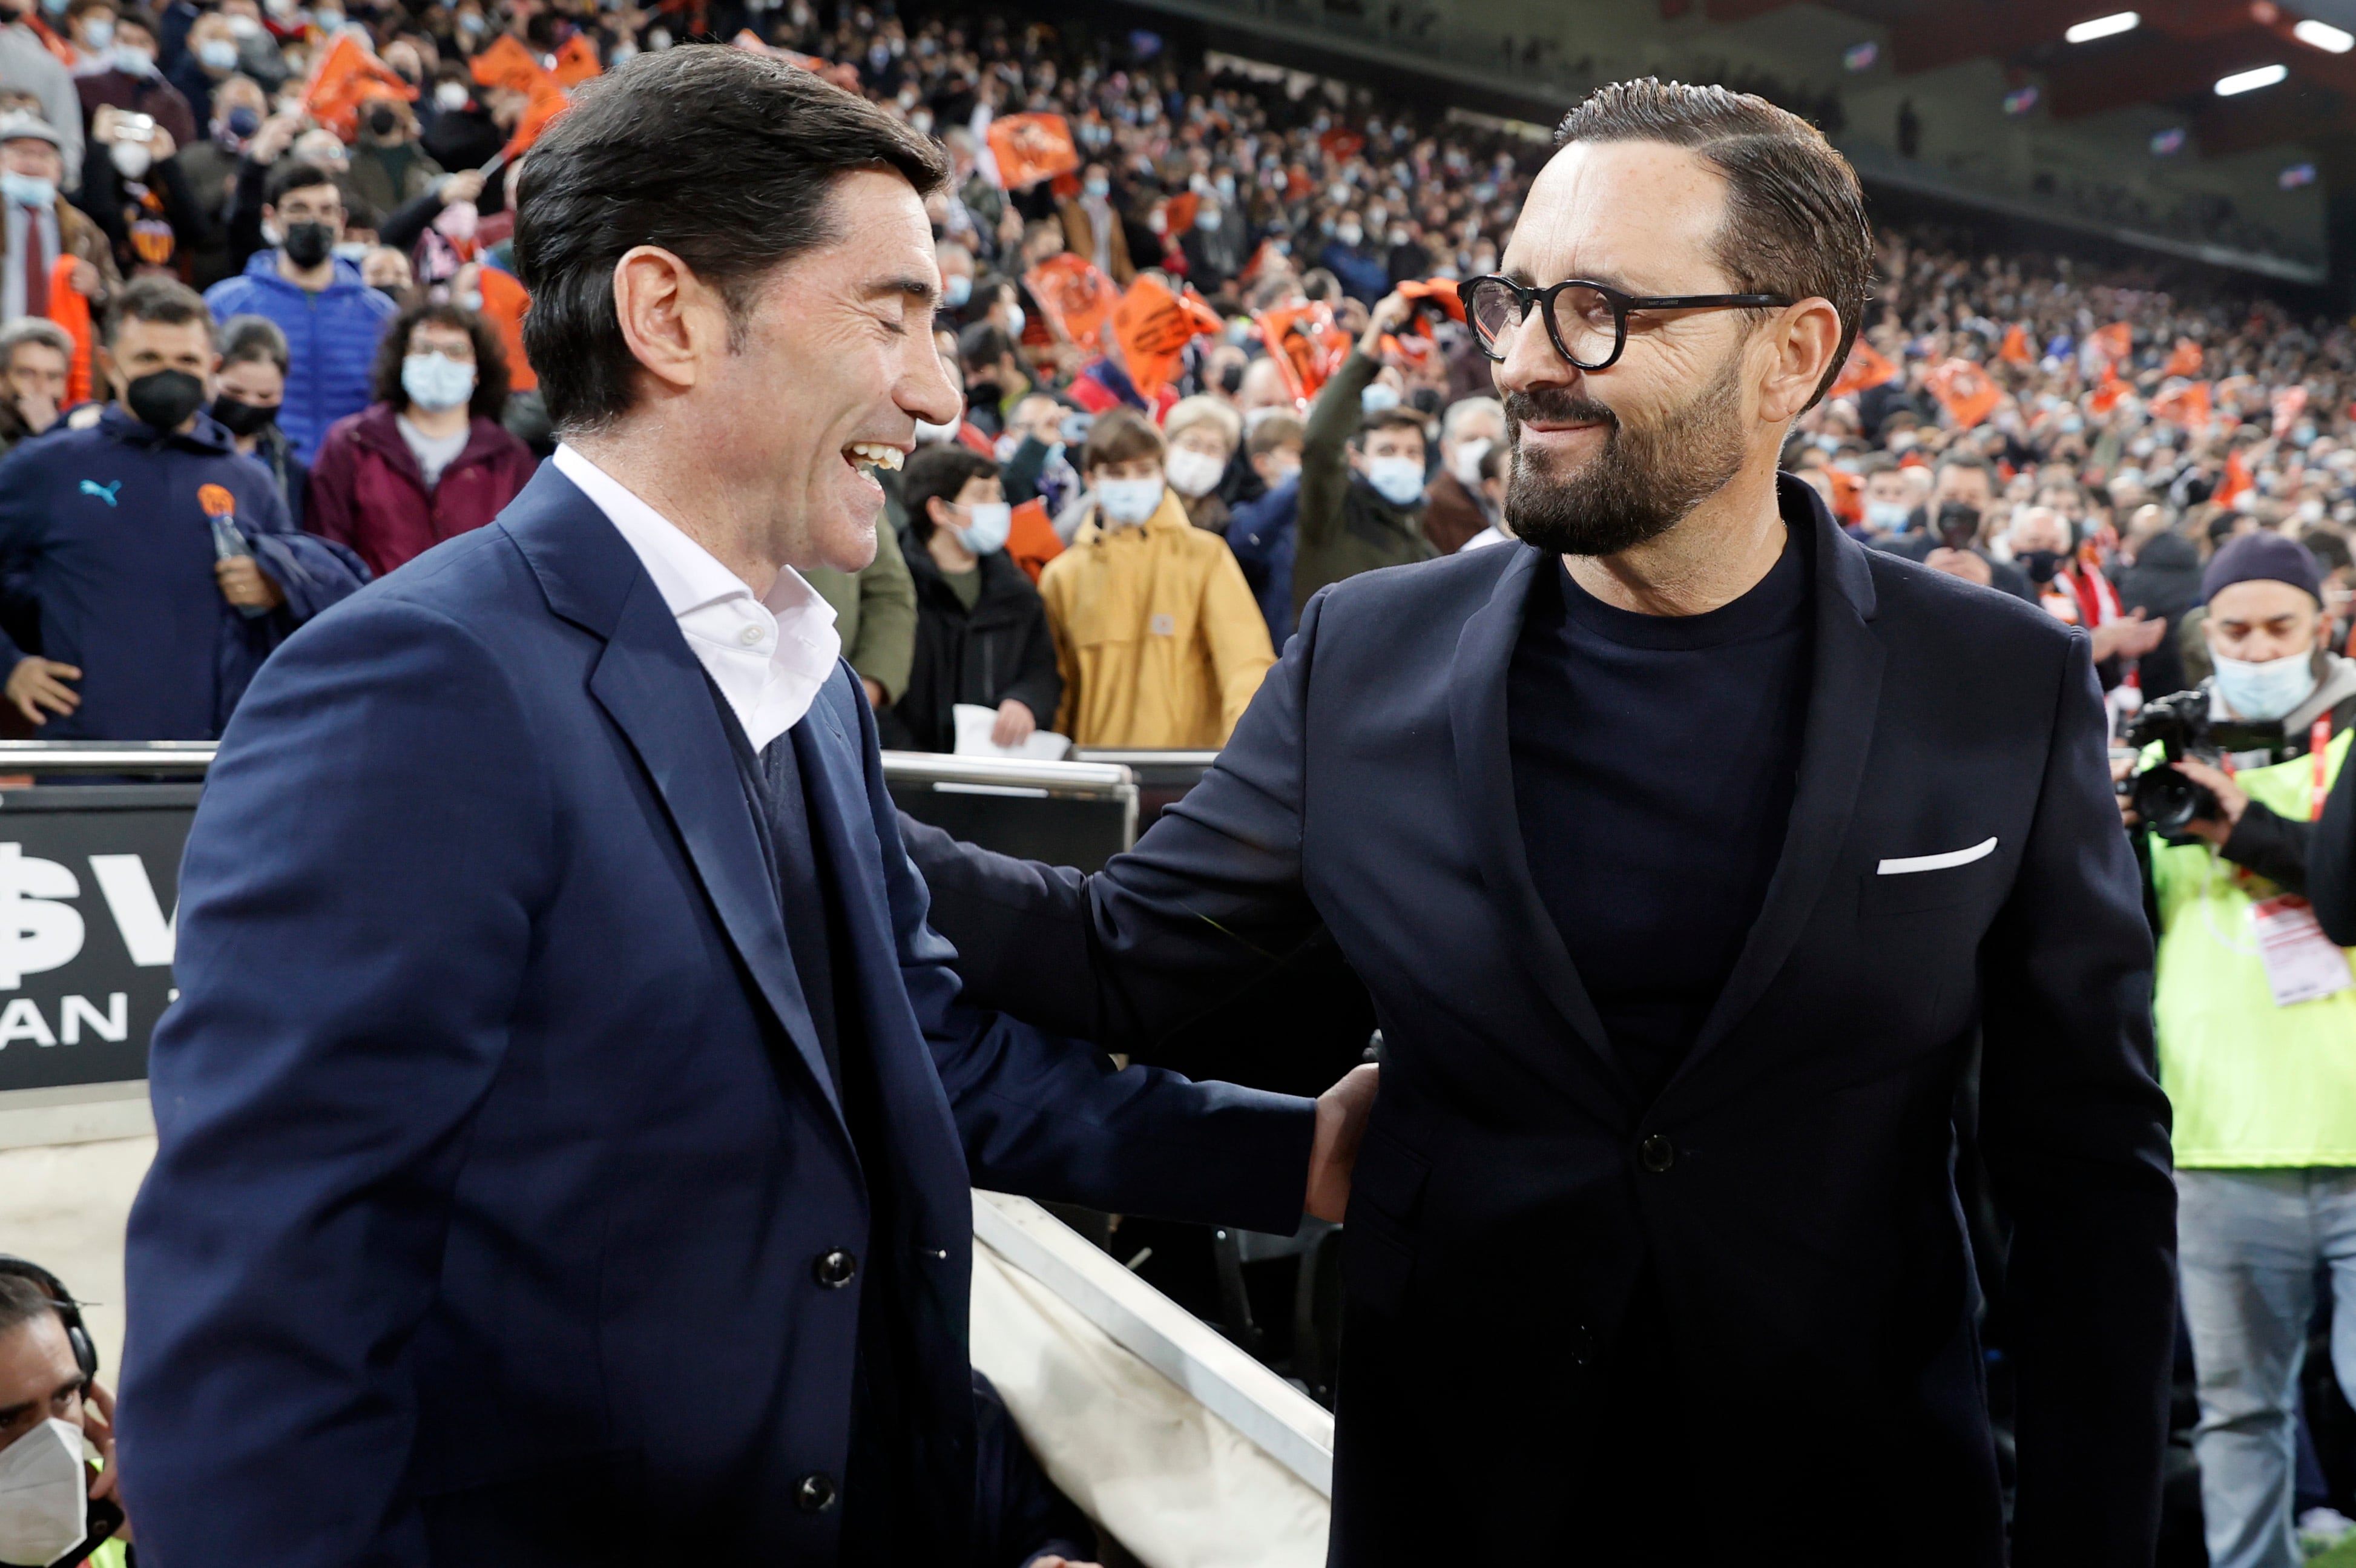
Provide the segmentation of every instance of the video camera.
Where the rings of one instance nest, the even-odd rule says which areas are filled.
[[[2140,818],[2171,845],[2199,842],[2185,830],[2195,821],[2220,821],[2222,808],[2214,793],[2169,765],[2188,757],[2216,766],[2229,756],[2239,759],[2256,752],[2271,762],[2286,757],[2285,729],[2278,722],[2259,723],[2211,719],[2210,693],[2202,690],[2187,690],[2147,703],[2134,717],[2126,735],[2126,743],[2139,751],[2156,742],[2163,747],[2163,759],[2132,778],[2130,801]]]

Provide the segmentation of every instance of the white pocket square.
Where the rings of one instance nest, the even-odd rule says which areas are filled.
[[[1881,859],[1879,863],[1878,874],[1883,875],[1903,875],[1941,870],[1963,865],[1984,858],[1994,853],[1999,840],[1992,836],[1982,843],[1965,849],[1922,856]]]

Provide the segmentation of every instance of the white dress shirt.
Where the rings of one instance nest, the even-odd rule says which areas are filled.
[[[726,699],[757,754],[802,718],[837,667],[841,644],[831,606],[791,567],[781,568],[766,594],[759,597],[705,549],[567,443],[558,447],[552,462],[597,505],[637,555],[696,656]]]

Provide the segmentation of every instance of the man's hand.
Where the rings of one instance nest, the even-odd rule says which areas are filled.
[[[2142,821],[2133,803],[2131,792],[2120,792],[2116,787],[2126,782],[2136,772],[2138,758],[2133,756],[2111,757],[2110,762],[2111,776],[2115,788],[2115,797],[2123,824],[2131,831],[2142,825]]]
[[[77,667],[28,655],[18,662],[6,680],[5,693],[7,701],[36,726],[48,723],[41,708],[59,714],[70,714],[79,707],[80,694],[64,682],[81,678],[82,671]]]
[[[475,202],[485,189],[486,178],[480,169],[470,169],[453,174],[438,191],[437,199],[444,208],[461,201]]]
[[[880,683],[871,678],[862,677],[862,683],[872,708],[879,711],[886,705],[887,701],[885,693]]]
[[[1028,739],[1036,730],[1036,720],[1028,705],[1017,699],[1009,699],[1000,705],[991,734],[992,743],[1002,747],[1015,746]]]
[[[1304,1208],[1312,1217],[1332,1222],[1341,1222],[1344,1217],[1356,1155],[1377,1094],[1379,1068],[1370,1063],[1355,1068],[1318,1099]]]
[[[1975,552],[1942,547],[1931,551],[1924,563],[1929,568],[1985,586],[1992,585],[1992,573],[1989,564]]]
[[[257,131],[247,150],[247,156],[257,165],[267,166],[273,164],[287,151],[293,141],[305,126],[306,117],[298,110],[288,110],[273,116]]]
[[[2127,617],[2095,628],[2091,634],[2093,646],[2092,654],[2094,662],[2100,663],[2113,657],[2138,660],[2158,647],[2166,632],[2168,622],[2165,618],[2147,621],[2144,610],[2139,607]]]
[[[2195,818],[2182,831],[2221,847],[2227,842],[2248,805],[2249,799],[2226,773],[2211,765],[2188,757],[2179,759],[2171,765],[2183,776],[2210,789],[2217,798],[2222,814],[2221,819]]]
[[[1400,294],[1393,292],[1383,298],[1374,308],[1358,343],[1359,351],[1370,359],[1379,355],[1382,337],[1395,330],[1412,313],[1412,303]]]
[[[262,571],[252,556],[236,556],[217,561],[215,566],[217,579],[224,598],[232,606],[253,607],[274,609],[285,602],[284,592],[276,583]]]
[[[45,392],[36,390],[20,391],[13,401],[16,411],[31,434],[37,435],[47,431],[56,421],[59,412],[58,403]]]
[[[86,1439],[98,1450],[104,1467],[92,1477],[87,1495],[94,1499],[118,1495],[120,1490],[113,1429],[114,1400],[104,1385],[93,1380],[86,1387],[82,1400],[82,1426]]]

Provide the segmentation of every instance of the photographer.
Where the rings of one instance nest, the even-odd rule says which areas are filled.
[[[81,1321],[80,1305],[53,1274],[21,1259],[0,1256],[0,1493],[8,1505],[0,1514],[0,1563],[123,1568],[128,1532],[116,1494],[111,1395],[95,1379],[99,1359]],[[98,1450],[101,1468],[85,1463],[88,1447]]]
[[[2237,537],[2218,552],[2203,577],[2204,635],[2217,671],[2198,689],[2146,707],[2130,734],[2139,746],[2158,742],[2168,758],[2141,768],[2123,812],[2144,843],[2158,940],[2154,1007],[2161,1081],[2173,1101],[2182,1299],[2194,1351],[2201,1418],[2195,1438],[2211,1559],[2218,1563],[2297,1561],[2292,1509],[2298,1370],[2314,1307],[2315,1271],[2329,1262],[2340,1301],[2356,1300],[2356,996],[2345,955],[2329,942],[2301,898],[2313,819],[2345,758],[2356,714],[2356,666],[2323,650],[2319,571],[2303,546],[2274,533]],[[2343,1391],[2356,1391],[2356,1361],[2344,1347],[2335,1360]]]

